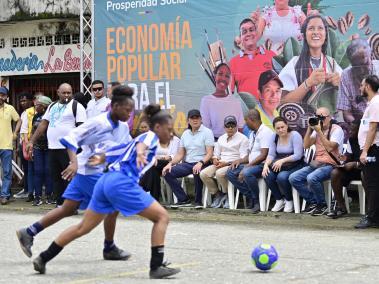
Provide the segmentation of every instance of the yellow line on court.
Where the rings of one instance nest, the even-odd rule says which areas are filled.
[[[95,281],[99,281],[116,278],[120,278],[148,272],[150,270],[146,269],[140,269],[142,270],[138,270],[127,272],[119,273],[115,274],[111,274],[101,275],[96,277],[71,281],[70,282],[66,282],[66,284],[80,284],[91,283]],[[178,268],[195,266],[201,263],[199,262],[192,262],[190,263],[186,263],[173,265],[170,267]]]

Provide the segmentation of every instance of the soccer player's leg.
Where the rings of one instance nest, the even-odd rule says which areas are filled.
[[[138,214],[152,221],[153,225],[151,237],[151,250],[150,273],[150,278],[157,279],[165,278],[176,274],[180,272],[180,269],[167,267],[169,263],[163,262],[164,254],[164,242],[165,236],[169,221],[169,217],[167,211],[155,200],[150,206]]]
[[[32,251],[31,249],[33,245],[33,241],[35,236],[43,230],[59,221],[64,218],[73,215],[79,206],[80,202],[75,200],[65,199],[61,207],[57,207],[50,211],[45,215],[38,222],[34,223],[27,227],[17,230],[16,233],[18,239],[22,250],[28,257],[32,257]]]
[[[34,269],[43,275],[46,271],[46,263],[51,260],[61,252],[64,247],[74,240],[82,236],[87,234],[99,224],[105,218],[105,214],[99,214],[89,209],[85,211],[84,216],[81,222],[75,225],[70,227],[60,234],[56,240],[52,242],[48,249],[44,251],[33,261]]]
[[[132,254],[128,252],[117,247],[114,242],[114,235],[116,224],[116,220],[119,213],[120,212],[116,211],[114,213],[108,214],[104,220],[104,233],[105,237],[104,241],[103,258],[106,260],[126,260],[130,258]]]

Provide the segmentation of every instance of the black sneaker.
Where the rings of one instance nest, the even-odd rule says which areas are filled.
[[[258,214],[260,211],[260,206],[258,202],[257,201],[251,209],[251,213],[256,214]]]
[[[46,272],[46,263],[42,260],[41,256],[39,256],[33,260],[33,262],[34,270],[40,273],[41,274],[45,274]]]
[[[187,207],[193,206],[192,205],[190,199],[187,199],[187,200],[178,202],[172,205],[171,204],[171,208]]]
[[[359,223],[354,226],[354,228],[359,229],[376,228],[378,228],[379,226],[379,224],[375,222],[373,222],[366,214],[360,221]]]
[[[36,197],[33,202],[32,206],[39,206],[43,204],[42,200],[40,199],[42,198]]]
[[[149,275],[151,280],[152,279],[159,279],[166,278],[170,276],[174,275],[180,272],[181,270],[178,268],[171,268],[167,266],[171,264],[167,262],[163,262],[161,266],[154,270],[150,270]]]
[[[315,209],[316,209],[317,205],[318,204],[313,203],[309,203],[311,204],[306,205],[305,209],[302,212],[302,213],[307,214],[312,214]]]
[[[32,202],[34,199],[34,195],[33,194],[29,194],[26,200],[26,202]]]
[[[104,260],[126,260],[130,258],[131,257],[131,253],[128,252],[121,249],[116,246],[114,246],[111,250],[107,252],[103,251],[103,256]]]
[[[33,246],[33,237],[28,234],[26,229],[24,228],[21,229],[16,231],[17,237],[19,241],[21,247],[24,253],[30,258],[32,255],[31,247]]]
[[[203,209],[203,204],[201,203],[195,203],[195,209],[199,209],[197,210]]]
[[[326,215],[328,218],[335,219],[342,217],[343,217],[347,214],[347,210],[342,208],[336,207],[335,209],[330,212]]]
[[[326,214],[326,213],[328,209],[328,207],[324,204],[318,204],[311,214],[313,216],[320,216]]]
[[[45,202],[47,203],[45,204],[53,204],[54,201],[52,195],[48,195]]]

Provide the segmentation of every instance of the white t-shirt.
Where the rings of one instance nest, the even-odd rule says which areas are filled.
[[[274,132],[268,127],[262,123],[257,132],[251,132],[249,139],[249,164],[259,156],[261,152],[261,148],[265,148],[269,149],[271,142],[274,138]]]
[[[379,95],[375,95],[368,104],[363,115],[359,129],[358,136],[358,140],[360,147],[360,149],[363,149],[367,136],[369,130],[369,126],[370,122],[375,122],[379,123]],[[374,139],[373,144],[375,144],[379,146],[379,132],[377,127],[376,135]]]
[[[96,116],[107,111],[107,108],[111,100],[105,96],[98,100],[93,99],[91,100],[90,100],[87,106],[86,112],[87,114],[87,118],[91,118]]]
[[[68,134],[72,129],[76,127],[76,123],[83,123],[86,119],[86,112],[83,106],[79,103],[77,103],[76,121],[72,110],[73,99],[67,104],[62,104],[58,102],[48,108],[44,115],[42,119],[49,121],[48,130],[47,128],[48,148],[51,149],[65,149],[65,147],[58,141],[62,138]]]
[[[20,134],[27,134],[28,132],[28,120],[26,111],[23,111],[21,115],[21,121]]]

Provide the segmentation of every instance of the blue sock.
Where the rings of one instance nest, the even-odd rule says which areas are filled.
[[[111,251],[115,246],[113,239],[112,241],[104,240],[104,251],[107,252]]]
[[[26,229],[27,233],[31,236],[33,237],[43,230],[44,229],[42,225],[38,222],[35,223]]]

